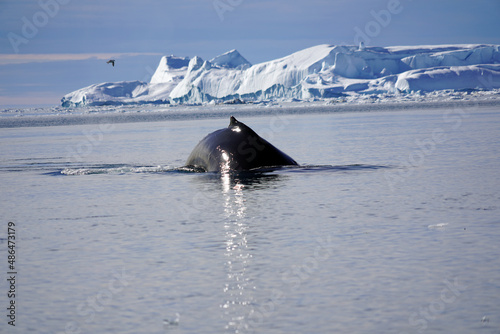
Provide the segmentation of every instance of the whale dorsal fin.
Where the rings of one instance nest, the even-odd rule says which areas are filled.
[[[230,122],[229,127],[235,126],[239,124],[240,123],[237,119],[236,121],[236,118],[233,116],[230,117]]]

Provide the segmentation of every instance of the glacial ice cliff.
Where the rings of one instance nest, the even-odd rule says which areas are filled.
[[[500,45],[449,45],[370,47],[320,45],[305,49],[279,59],[252,65],[234,49],[210,60],[204,60],[196,56],[192,58],[171,56],[163,56],[149,83],[134,81],[95,84],[64,95],[61,105],[69,107],[84,105],[165,103],[181,104],[190,103],[222,102],[237,99],[245,101],[279,100],[294,99],[301,100],[326,99],[355,94],[405,93],[419,91],[482,89],[487,90],[500,88]]]

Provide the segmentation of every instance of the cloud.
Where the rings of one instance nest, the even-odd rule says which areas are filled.
[[[0,54],[0,65],[22,64],[29,63],[60,62],[58,61],[74,61],[91,59],[106,60],[112,58],[116,58],[140,56],[154,56],[163,55],[160,53],[94,53],[72,54],[66,54],[60,53],[62,54]]]

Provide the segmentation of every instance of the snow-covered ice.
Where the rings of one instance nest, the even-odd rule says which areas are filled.
[[[192,57],[163,56],[149,83],[140,81],[131,81],[95,84],[65,95],[62,99],[62,105],[66,107],[103,105],[159,103],[182,104],[221,102],[237,99],[249,102],[268,100],[305,100],[324,99],[375,94],[470,90],[491,90],[500,88],[500,45],[451,45],[367,47],[328,45],[320,45],[308,48],[279,59],[252,65],[235,49],[209,60],[204,60],[198,56]]]

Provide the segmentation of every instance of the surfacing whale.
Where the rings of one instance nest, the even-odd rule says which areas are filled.
[[[229,127],[218,130],[209,134],[198,143],[193,150],[187,160],[186,166],[209,172],[244,171],[268,167],[298,165],[296,161],[264,139],[243,123],[238,121],[235,117],[231,116]]]

